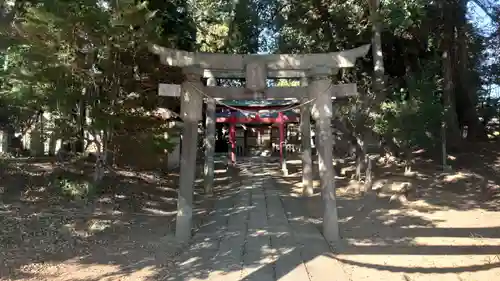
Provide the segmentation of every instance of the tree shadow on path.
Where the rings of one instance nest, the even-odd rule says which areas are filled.
[[[500,259],[480,262],[472,265],[448,266],[442,265],[414,265],[410,266],[361,262],[344,258],[358,255],[379,257],[398,256],[411,258],[416,255],[433,259],[443,256],[479,256],[488,255],[494,257],[500,253],[500,226],[443,227],[444,219],[426,217],[405,207],[398,203],[371,197],[347,196],[338,196],[342,242],[337,244],[329,245],[321,235],[322,202],[320,197],[302,198],[290,195],[292,186],[283,182],[275,173],[264,187],[268,212],[266,225],[257,230],[251,228],[231,233],[231,239],[224,239],[223,235],[228,233],[222,222],[216,239],[209,236],[202,236],[208,248],[198,248],[202,243],[195,241],[192,247],[200,252],[189,250],[190,254],[181,261],[185,263],[177,275],[168,280],[218,280],[221,275],[231,280],[287,280],[301,275],[310,280],[332,280],[333,276],[338,280],[350,280],[343,268],[348,265],[398,273],[442,274],[451,273],[456,274],[486,271],[500,267]],[[243,210],[251,223],[250,216],[260,208],[258,198],[255,204],[252,196],[248,209]],[[443,238],[446,244],[423,244],[418,241],[423,238]],[[270,204],[281,205],[282,213],[286,218],[286,224],[281,220],[273,221],[272,216],[281,217],[280,211],[272,208]],[[484,239],[497,239],[492,242],[483,244],[472,243],[475,236]],[[225,247],[222,252],[220,246],[232,240],[238,241],[235,247]],[[471,243],[454,244],[449,241],[462,238],[469,239]],[[259,175],[253,180],[256,191],[263,175]],[[259,166],[263,169],[272,170],[276,168],[272,164]],[[218,256],[223,255],[228,258],[229,262],[221,263]],[[443,210],[430,208],[419,212],[435,212]],[[226,214],[230,214],[233,207],[224,208]],[[252,242],[252,237],[258,237],[259,243]],[[273,202],[273,193],[279,200]],[[245,219],[245,215],[239,215],[241,220]]]

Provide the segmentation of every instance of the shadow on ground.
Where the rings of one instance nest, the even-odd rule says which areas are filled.
[[[500,267],[500,220],[493,222],[484,217],[482,221],[472,222],[476,226],[464,227],[449,225],[450,218],[461,214],[448,212],[462,212],[472,204],[472,199],[458,196],[444,198],[453,201],[432,205],[433,201],[423,206],[411,206],[370,195],[363,196],[348,193],[347,181],[339,179],[338,205],[342,242],[332,245],[325,242],[320,233],[323,211],[320,195],[304,199],[295,195],[297,178],[279,176],[276,163],[259,165],[268,172],[274,171],[272,177],[254,172],[250,200],[246,209],[232,205],[216,208],[230,214],[228,221],[235,216],[242,220],[249,220],[246,228],[230,231],[222,226],[206,232],[216,235],[201,235],[193,241],[188,255],[180,257],[178,271],[165,280],[207,280],[213,277],[215,271],[231,280],[286,280],[292,276],[302,276],[299,280],[330,280],[328,275],[335,275],[338,280],[358,280],[347,276],[348,266],[392,273],[398,276],[380,280],[414,280],[414,274],[423,274],[433,280],[442,280],[444,274],[454,274],[453,280],[478,280],[473,278],[457,279],[464,274],[472,274],[494,270],[490,275],[492,279]],[[270,180],[277,191],[270,186],[265,186],[267,217],[267,226],[256,229],[252,227],[252,215],[258,216],[263,204],[258,198],[253,198],[254,191],[259,189],[262,180]],[[269,211],[270,206],[281,205],[287,224],[283,225],[273,220],[273,216],[280,217],[280,210]],[[492,212],[499,207],[492,203],[484,206],[479,199],[473,203],[476,208]],[[441,260],[454,261],[455,257],[467,257],[467,262],[449,265]],[[271,202],[274,191],[279,194],[279,202]],[[404,260],[415,260],[415,264],[405,265]],[[443,189],[439,194],[457,194]],[[359,256],[368,258],[369,262],[360,261]],[[475,220],[464,216],[457,220]],[[224,247],[227,243],[241,246]],[[230,237],[221,238],[223,232]],[[237,241],[242,237],[247,237],[245,241]],[[437,185],[428,188],[442,188]]]
[[[69,215],[70,206],[61,211],[40,209],[46,199],[28,209],[28,202],[15,201],[16,192],[8,191],[11,195],[2,208],[2,224],[14,225],[13,229],[2,234],[2,262],[0,276],[17,280],[35,278],[37,271],[26,269],[26,265],[55,263],[72,260],[82,276],[71,280],[161,280],[205,280],[214,272],[221,272],[231,280],[280,280],[292,274],[315,280],[314,272],[331,272],[340,277],[347,266],[400,274],[461,274],[494,270],[500,268],[500,220],[478,221],[472,226],[456,228],[449,216],[456,216],[458,221],[466,219],[467,211],[499,212],[500,204],[496,191],[499,153],[488,150],[488,159],[478,156],[488,168],[466,166],[458,156],[455,173],[440,173],[432,163],[416,165],[417,176],[406,177],[399,167],[378,167],[375,171],[376,179],[392,183],[411,181],[413,186],[418,186],[419,192],[407,205],[371,194],[362,196],[348,192],[350,180],[338,179],[338,205],[342,242],[334,245],[328,244],[321,235],[322,201],[318,194],[307,199],[297,196],[300,177],[293,174],[299,167],[290,166],[291,177],[279,176],[277,161],[262,160],[258,163],[244,163],[232,174],[219,174],[215,196],[211,199],[197,202],[197,216],[206,218],[198,221],[198,232],[189,246],[175,244],[170,235],[175,199],[171,189],[160,189],[172,179],[145,180],[143,176],[134,176],[114,184],[128,186],[117,198],[103,204],[117,206],[112,208],[93,205],[88,214]],[[449,266],[421,264],[407,265],[361,261],[350,257],[359,255],[379,257],[396,256],[411,259],[415,256],[471,256],[491,256],[491,260],[473,260],[467,264]],[[34,177],[42,176],[38,167],[28,171],[21,164],[17,169],[31,173],[23,181],[37,182]],[[85,269],[97,265],[102,266],[102,273],[85,276]],[[138,208],[123,207],[119,202],[125,202],[136,199]],[[443,238],[442,244],[426,243],[424,239]],[[163,198],[170,198],[168,205]],[[22,258],[10,259],[9,255]],[[106,210],[95,216],[100,209]],[[149,209],[159,208],[155,213]],[[77,227],[79,219],[83,226]],[[94,224],[93,219],[100,220]]]
[[[153,171],[141,173],[120,169],[107,173],[98,194],[89,200],[70,200],[55,189],[53,183],[62,180],[73,182],[88,182],[92,171],[92,165],[83,163],[58,165],[51,159],[9,159],[1,162],[2,168],[0,173],[2,192],[0,196],[0,280],[6,279],[19,280],[41,277],[32,272],[44,272],[53,265],[70,261],[75,264],[104,265],[116,269],[106,269],[111,272],[108,277],[132,274],[137,270],[153,266],[168,267],[171,259],[182,248],[172,238],[177,200],[178,171],[173,171],[167,174]],[[195,190],[195,229],[211,211],[214,200],[222,190],[229,192],[235,177],[223,171],[224,164],[216,162],[216,197],[207,198],[203,194],[202,180],[198,178]],[[70,280],[92,280],[79,275],[75,274]],[[196,173],[201,176],[200,168]]]

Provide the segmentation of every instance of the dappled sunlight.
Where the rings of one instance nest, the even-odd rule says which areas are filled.
[[[188,250],[179,257],[177,275],[186,280],[204,280],[208,278],[216,280],[230,278],[237,280],[278,280],[285,276],[300,276],[298,280],[308,280],[309,276],[304,262],[329,251],[329,247],[312,222],[316,220],[301,215],[297,215],[291,212],[292,208],[289,203],[296,204],[283,197],[273,170],[280,168],[276,164],[269,166],[259,165],[262,160],[250,159],[249,164],[242,161],[238,164],[242,178],[239,189],[234,195],[216,203],[216,212],[201,226]],[[321,272],[327,268],[328,264],[321,264],[314,262],[309,264],[309,271],[314,272]],[[253,176],[260,173],[265,174],[260,177]],[[303,243],[310,240],[312,244]],[[203,257],[196,259],[192,257]]]
[[[487,272],[490,270],[496,270],[500,265],[499,259],[491,260],[484,258],[481,263],[476,263],[468,261],[462,257],[456,257],[443,255],[439,256],[433,256],[433,259],[422,259],[422,257],[411,255],[407,255],[402,258],[395,256],[387,256],[387,259],[380,259],[380,256],[372,256],[360,255],[353,259],[340,255],[335,258],[344,264],[344,270],[356,280],[362,280],[369,276],[380,275],[382,271],[385,278],[400,278],[401,273],[408,274],[425,274],[426,278],[434,278],[437,280],[447,280],[446,278],[450,278],[449,280],[456,280],[456,276],[466,276],[467,280],[490,280],[488,279],[483,279],[482,276],[492,276],[493,272]],[[434,260],[439,260],[440,264],[438,267],[435,263]]]
[[[215,182],[220,181],[225,181],[230,180],[233,178],[228,176],[227,177],[223,177],[215,178],[214,180]]]
[[[500,268],[500,221],[495,211],[499,203],[494,201],[482,202],[469,195],[450,191],[464,182],[482,180],[469,172],[440,173],[435,174],[415,169],[415,174],[406,176],[393,170],[378,174],[384,192],[396,192],[402,183],[410,182],[415,186],[423,186],[418,197],[406,203],[389,201],[387,197],[362,195],[355,191],[354,182],[337,177],[337,200],[342,241],[334,245],[328,245],[321,234],[322,216],[322,200],[319,192],[308,198],[302,197],[300,167],[295,176],[281,176],[279,162],[253,158],[246,159],[240,158],[235,171],[216,174],[215,196],[211,199],[203,195],[201,186],[196,186],[194,218],[203,218],[196,222],[194,237],[189,245],[179,245],[172,234],[177,196],[176,185],[152,182],[153,177],[123,173],[126,181],[131,184],[143,181],[152,185],[149,189],[140,189],[143,198],[134,193],[120,192],[112,196],[102,196],[85,216],[81,212],[67,213],[63,207],[49,213],[36,210],[36,206],[23,209],[21,204],[4,204],[0,209],[3,226],[24,229],[47,223],[46,233],[38,232],[28,239],[32,249],[10,248],[8,255],[27,255],[46,258],[30,260],[18,265],[8,264],[26,279],[50,275],[55,280],[70,280],[58,275],[60,271],[47,265],[41,273],[21,269],[43,262],[48,265],[52,263],[62,270],[78,272],[71,280],[194,280],[233,278],[233,279],[266,280],[267,276],[275,276],[276,280],[295,277],[306,281],[315,272],[340,271],[355,280],[377,275],[384,279],[399,278],[405,273],[410,279],[421,273],[431,280],[460,275],[476,279]],[[119,203],[135,200],[138,205],[132,212],[125,208],[108,208]],[[46,242],[54,246],[48,250]],[[315,184],[319,183],[316,173]]]
[[[426,210],[422,212],[409,206],[402,209],[382,204],[384,202],[357,199],[364,202],[363,209],[358,209],[362,217],[358,219],[350,214],[348,220],[342,221],[345,244],[340,250],[336,258],[344,264],[346,272],[354,278],[364,279],[367,274],[380,274],[380,270],[386,270],[385,278],[398,278],[400,273],[422,273],[429,274],[427,278],[445,278],[442,274],[450,273],[457,274],[470,274],[472,269],[476,272],[483,272],[499,268],[500,263],[492,265],[485,260],[495,259],[500,251],[500,220],[496,220],[497,227],[491,219],[496,216],[491,213],[480,211],[449,211],[441,209]],[[355,200],[347,200],[346,205],[358,205]],[[344,214],[348,211],[341,207],[340,212]],[[340,206],[345,205],[341,199]]]
[[[77,260],[74,261],[59,267],[53,266],[53,268],[49,266],[45,271],[52,272],[52,280],[61,280],[60,273],[64,271],[69,272],[73,272],[71,280],[80,281],[94,281],[101,280],[103,281],[120,280],[125,278],[129,280],[142,280],[154,277],[158,271],[157,267],[152,265],[143,266],[152,262],[148,259],[145,259],[132,265],[130,272],[125,272],[119,265],[91,264],[79,264]]]
[[[464,180],[468,178],[474,176],[471,174],[467,174],[462,172],[458,172],[454,174],[444,175],[443,181],[449,183],[458,182],[456,181]]]
[[[157,209],[145,207],[144,207],[141,209],[147,213],[158,216],[172,216],[176,214],[178,212],[176,211],[172,211],[168,212]]]
[[[105,178],[106,183],[115,192],[99,194],[92,202],[75,202],[62,197],[52,195],[53,188],[48,188],[53,178],[71,179],[76,171],[78,176],[83,172],[76,162],[53,168],[46,161],[39,163],[31,160],[25,163],[21,161],[7,163],[5,173],[11,175],[2,182],[8,186],[0,208],[0,241],[3,251],[0,251],[0,278],[9,277],[27,280],[45,278],[52,280],[155,280],[170,275],[171,261],[181,245],[170,237],[176,212],[177,196],[177,177],[175,171],[167,176],[153,172],[134,172],[127,170],[116,169]],[[200,224],[202,217],[209,215],[208,202],[199,195],[194,198],[196,206],[194,211],[195,223]],[[216,193],[220,189],[226,192],[217,198],[222,200],[234,192],[228,181],[235,179],[219,173],[215,179],[222,178],[216,188]],[[32,199],[35,195],[41,199],[34,203],[27,199]],[[234,209],[230,214],[245,211],[240,209]],[[31,185],[24,185],[24,179],[28,179]],[[60,275],[65,272],[76,272],[71,275]],[[52,204],[47,204],[47,198],[51,198]]]
[[[474,182],[480,182],[482,177],[470,172],[461,172],[430,174],[429,172],[416,169],[414,175],[404,176],[393,172],[382,173],[385,187],[384,191],[397,191],[400,184],[407,182],[420,187],[418,196],[406,203],[391,202],[385,196],[361,196],[349,190],[352,183],[341,179],[337,180],[337,200],[343,241],[342,245],[333,245],[337,254],[330,257],[339,261],[343,270],[354,280],[367,280],[376,276],[388,280],[400,280],[402,274],[411,281],[418,277],[414,274],[425,274],[425,278],[435,280],[443,280],[460,276],[465,280],[481,280],[482,276],[491,276],[499,273],[500,265],[500,217],[496,214],[500,204],[494,201],[482,202],[474,195],[451,192],[465,182],[471,191],[479,189],[473,187]],[[300,198],[301,177],[299,172],[292,180],[285,177],[278,179],[283,189],[290,193],[290,198],[304,202],[309,215],[316,220],[302,216],[293,216],[290,221],[308,221],[321,228],[322,200],[318,195],[305,199]]]

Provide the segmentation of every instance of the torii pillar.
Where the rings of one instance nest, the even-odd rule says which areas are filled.
[[[232,115],[229,120],[229,148],[230,152],[229,153],[229,157],[230,167],[234,168],[236,165],[236,118]]]
[[[301,142],[302,164],[302,192],[303,196],[310,196],[314,194],[313,185],[313,163],[312,159],[311,138],[311,120],[310,122],[311,114],[310,115],[311,106],[308,104],[304,104],[301,108],[300,122]],[[301,87],[308,87],[308,78],[301,78]],[[301,101],[305,103],[308,99],[306,98]]]
[[[181,116],[183,123],[181,157],[180,170],[181,168],[180,179],[180,184],[178,194],[178,211],[176,221],[176,238],[181,242],[189,240],[191,236],[193,212],[193,198],[196,169],[196,159],[198,136],[198,123],[202,118],[202,113],[203,97],[198,91],[204,88],[201,81],[202,73],[201,69],[195,66],[192,66],[183,68],[186,79],[181,86]]]
[[[214,173],[214,165],[215,143],[216,125],[215,121],[216,115],[216,103],[214,99],[206,99],[206,120],[205,127],[206,125],[205,142],[205,153],[204,176],[204,180],[205,194],[210,195],[213,193]],[[207,79],[207,86],[212,87],[216,86],[216,79],[212,77]]]
[[[309,75],[310,79],[309,92],[311,98],[316,98],[313,103],[312,114],[317,124],[316,131],[316,135],[320,142],[318,157],[318,165],[320,176],[321,187],[324,210],[323,215],[323,234],[326,240],[330,242],[335,242],[340,240],[338,221],[338,217],[335,191],[335,183],[333,161],[333,140],[331,124],[331,118],[333,117],[332,94],[331,83],[332,85],[331,75],[335,74],[338,70],[327,67],[319,66],[310,70]]]
[[[286,145],[285,126],[285,122],[284,113],[279,111],[278,116],[279,136],[279,148],[281,169],[284,175],[288,175],[288,172],[286,160]]]

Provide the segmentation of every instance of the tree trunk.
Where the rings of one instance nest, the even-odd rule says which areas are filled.
[[[99,184],[103,180],[105,172],[107,165],[109,154],[108,155],[109,131],[105,130],[97,134],[101,136],[99,140],[96,140],[96,145],[97,149],[96,154],[96,162],[94,168],[94,174],[93,176],[94,184]]]
[[[385,98],[385,71],[381,37],[382,25],[380,14],[380,0],[368,0],[368,3],[370,11],[370,20],[372,24],[372,52],[374,68],[373,79],[373,101],[377,107]],[[368,132],[367,124],[364,124],[365,128],[360,138],[362,139],[356,138],[356,145],[360,147],[356,149],[356,158],[357,166],[356,175],[359,181],[362,178],[361,173],[362,169],[365,170],[365,186],[364,191],[367,191],[369,185],[371,185],[372,177],[372,166],[367,151],[367,145],[369,145]],[[370,108],[371,101],[367,104]],[[366,120],[368,119],[364,118],[362,119]]]
[[[451,7],[449,1],[444,1],[442,9],[443,17],[443,39],[441,43],[442,57],[443,85],[443,94],[442,98],[443,106],[443,116],[441,134],[442,132],[442,149],[443,165],[446,166],[447,149],[451,148],[455,148],[459,146],[461,138],[455,106],[453,90],[454,91],[452,52],[454,44],[454,32],[453,17],[449,11]]]
[[[376,97],[380,97],[384,96],[385,82],[384,76],[385,74],[381,37],[382,24],[381,23],[379,10],[380,8],[380,0],[368,0],[370,8],[370,17],[372,24],[372,53],[374,66],[373,89]]]
[[[486,132],[484,127],[479,120],[478,114],[475,106],[477,101],[477,97],[475,92],[471,85],[470,72],[468,68],[468,52],[467,29],[467,20],[466,16],[467,2],[466,0],[460,0],[456,5],[455,10],[456,12],[454,21],[456,25],[457,36],[456,53],[455,51],[453,61],[458,63],[456,68],[457,72],[455,76],[456,86],[455,96],[456,100],[456,108],[461,127],[467,127],[467,139],[473,139],[482,138],[486,137]]]
[[[363,148],[363,140],[356,135],[353,126],[349,126],[349,123],[345,122],[338,118],[332,118],[332,124],[335,128],[341,132],[346,141],[348,141],[354,149],[355,154],[357,163],[356,177],[357,181],[362,179],[361,175],[365,165],[364,159],[365,155]]]

